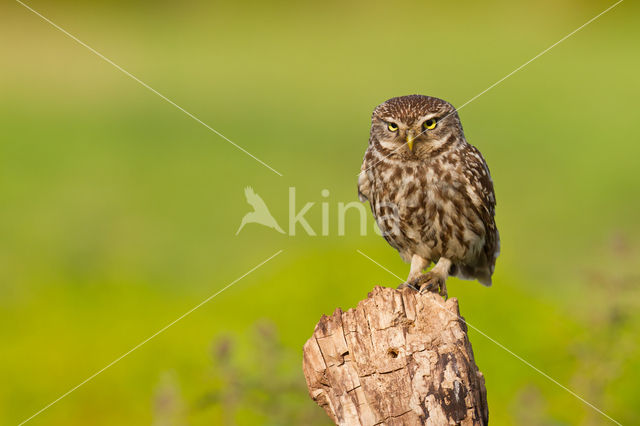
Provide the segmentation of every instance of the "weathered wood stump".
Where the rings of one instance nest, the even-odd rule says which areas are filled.
[[[445,301],[439,295],[431,293],[421,295],[411,289],[396,290],[389,288],[375,287],[366,300],[361,301],[356,308],[344,312],[338,308],[332,316],[322,316],[316,327],[313,335],[304,346],[303,368],[311,398],[322,407],[337,425],[485,425],[489,422],[484,378],[475,363],[464,320],[460,317],[457,300],[453,298]]]

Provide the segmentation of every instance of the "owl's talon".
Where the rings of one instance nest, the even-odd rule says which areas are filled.
[[[415,291],[419,291],[419,287],[415,286],[414,281],[408,282],[410,281],[406,282],[405,282],[399,285],[397,288],[399,290],[406,288],[410,288]]]
[[[425,294],[429,292],[438,292],[438,284],[433,282],[423,284],[420,288],[419,293],[421,294]]]
[[[430,283],[423,285],[420,289],[420,294],[424,295],[425,294],[429,292],[433,292],[439,294],[439,287],[437,283]]]
[[[439,293],[446,301],[448,298],[448,293],[445,280],[443,280],[442,284],[441,284]]]
[[[448,297],[446,288],[445,279],[439,275],[429,272],[418,278],[412,282],[420,289],[419,292],[421,294],[425,294],[428,292],[435,292],[441,295],[446,299]]]

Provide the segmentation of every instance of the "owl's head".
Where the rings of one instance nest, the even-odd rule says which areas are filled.
[[[406,158],[425,158],[445,145],[450,145],[455,141],[464,142],[464,137],[462,127],[456,109],[449,103],[438,98],[420,95],[410,95],[390,99],[376,107],[372,116],[371,136],[377,140],[382,147],[394,153],[390,155]]]

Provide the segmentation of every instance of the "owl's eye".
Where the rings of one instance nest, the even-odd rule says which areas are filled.
[[[432,118],[427,120],[423,123],[423,128],[427,130],[431,130],[435,128],[437,124],[437,120]]]
[[[388,125],[388,129],[392,132],[396,132],[398,129],[398,125],[394,123],[389,122]]]

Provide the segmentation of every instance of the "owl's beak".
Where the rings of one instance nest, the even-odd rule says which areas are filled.
[[[406,141],[408,146],[411,151],[413,151],[413,147],[415,138],[414,132],[410,130],[409,130],[406,135]]]

